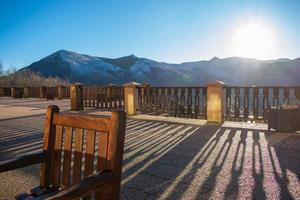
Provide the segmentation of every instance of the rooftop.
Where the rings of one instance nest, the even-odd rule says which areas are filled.
[[[266,199],[300,199],[300,133],[284,133],[268,132],[266,124],[235,122],[226,122],[221,125],[208,124],[203,120],[191,120],[168,117],[156,117],[143,115],[128,118],[124,153],[121,199]],[[0,160],[6,160],[28,152],[41,151],[43,122],[45,111],[48,105],[55,104],[67,113],[70,108],[69,100],[49,101],[31,98],[25,99],[15,99],[2,97],[0,101]],[[13,198],[13,194],[20,192],[27,191],[38,184],[39,164],[29,167],[0,174],[0,198]],[[102,115],[109,115],[109,112],[101,112],[93,110],[87,110],[83,112]]]

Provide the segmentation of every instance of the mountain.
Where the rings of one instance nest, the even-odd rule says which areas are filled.
[[[230,85],[257,85],[261,86],[266,85],[270,86],[275,85],[300,85],[300,58],[292,60],[288,59],[266,60],[260,60],[248,58],[232,57],[222,59],[215,57],[210,60],[206,61],[187,62],[179,64],[174,64],[159,62],[145,58],[136,57],[135,55],[131,55],[114,59],[101,57],[97,57],[64,50],[60,50],[30,65],[19,70],[20,71],[32,71],[40,74],[45,77],[54,76],[73,82],[78,82],[86,84],[108,84],[110,83],[121,84],[132,81],[143,83],[149,83],[154,86],[191,86],[204,85],[208,82],[214,80],[220,80]]]

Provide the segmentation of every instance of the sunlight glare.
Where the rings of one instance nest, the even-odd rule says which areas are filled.
[[[275,43],[274,34],[271,28],[263,24],[257,23],[248,23],[250,24],[243,25],[238,28],[235,33],[233,39],[234,41],[235,51],[236,56],[247,57],[262,59],[266,59],[272,56],[273,51],[275,47]]]

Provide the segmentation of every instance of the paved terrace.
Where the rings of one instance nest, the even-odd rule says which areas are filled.
[[[128,118],[127,125],[121,196],[122,199],[264,199],[300,199],[300,133],[283,133],[267,132],[265,124],[254,124],[227,122],[221,126],[213,125],[204,125],[204,121],[194,120],[181,120],[161,117],[158,121],[153,121],[154,117],[140,116],[137,118],[147,118],[147,120]],[[27,152],[41,151],[43,122],[46,107],[50,104],[58,104],[62,110],[69,110],[69,100],[50,101],[35,99],[22,99],[0,98],[0,160],[9,159]],[[0,174],[0,198],[13,198],[13,194],[28,190],[38,184],[39,165]],[[87,110],[88,114],[94,112],[93,110]],[[101,112],[97,114],[110,114]],[[196,123],[203,125],[192,125]]]

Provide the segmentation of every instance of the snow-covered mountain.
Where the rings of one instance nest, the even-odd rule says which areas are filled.
[[[131,55],[114,59],[85,55],[70,51],[60,50],[22,69],[19,71],[30,70],[37,72],[46,77],[51,76],[56,76],[74,82],[78,82],[88,84],[110,84],[108,83],[122,84],[130,81],[134,81],[142,83],[149,83],[156,86],[172,86],[205,85],[208,81],[215,80],[220,80],[230,85],[300,85],[300,58],[294,60],[286,59],[270,60],[264,61],[248,58],[232,57],[222,59],[215,57],[210,60],[206,61],[189,62],[178,64],[172,64],[159,62],[145,58],[141,58]]]

